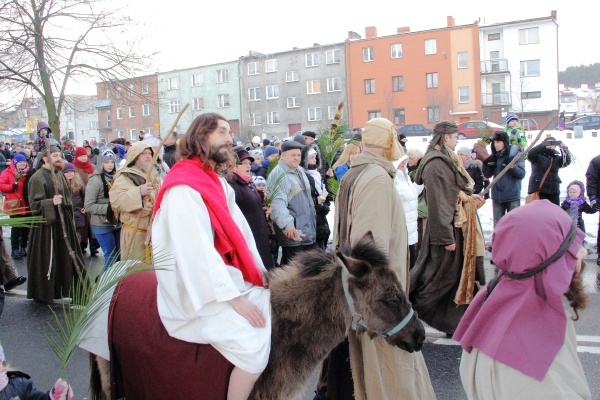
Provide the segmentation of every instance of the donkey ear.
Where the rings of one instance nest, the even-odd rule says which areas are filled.
[[[374,246],[375,244],[375,239],[371,230],[368,230],[359,241],[360,243],[368,246],[369,244]]]
[[[371,265],[367,262],[348,256],[344,256],[341,252],[337,251],[337,257],[341,260],[345,267],[354,278],[360,279],[367,275],[367,274],[371,273],[372,269]]]

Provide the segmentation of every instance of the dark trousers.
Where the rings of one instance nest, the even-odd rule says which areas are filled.
[[[494,228],[501,218],[506,214],[516,208],[520,206],[520,200],[513,201],[500,203],[493,200],[493,214]]]
[[[549,194],[541,192],[540,193],[540,199],[546,199],[550,201],[558,206],[560,206],[560,194]]]
[[[409,245],[409,253],[410,267],[408,268],[412,269],[415,264],[418,254],[417,244],[411,244],[413,245]]]
[[[290,247],[286,246],[282,246],[282,251],[281,266],[287,265],[292,258],[296,255],[302,252],[315,249],[317,244],[313,243],[309,245],[303,245]]]
[[[11,227],[11,246],[12,250],[17,250],[20,248],[26,249],[28,244],[29,232],[29,227]]]

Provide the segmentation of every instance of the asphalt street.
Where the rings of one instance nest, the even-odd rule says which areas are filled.
[[[59,362],[52,352],[45,337],[49,325],[55,319],[51,311],[61,312],[61,305],[46,306],[38,304],[26,299],[25,284],[7,295],[4,313],[0,322],[0,340],[4,347],[7,359],[12,366],[31,375],[37,387],[41,390],[48,390],[61,374]],[[584,279],[586,290],[589,294],[589,305],[575,325],[578,338],[578,352],[594,398],[600,400],[600,352],[600,284],[599,269],[595,262],[596,254],[591,254],[588,259]],[[444,334],[428,328],[426,344],[422,351],[426,361],[437,398],[445,400],[459,400],[466,399],[459,377],[459,369],[461,349],[455,341],[446,338]],[[76,399],[88,399],[89,369],[87,353],[77,348],[64,376],[72,383]],[[316,380],[316,373],[311,383],[300,399],[311,400],[313,387]],[[16,260],[15,264],[20,274],[26,275],[26,260]],[[101,257],[90,259],[88,254],[85,261],[101,263]],[[493,274],[493,268],[488,262],[485,270],[488,275]]]

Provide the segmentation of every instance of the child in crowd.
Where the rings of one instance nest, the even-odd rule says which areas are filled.
[[[254,176],[253,178],[253,182],[258,191],[262,192],[263,194],[262,196],[264,196],[264,193],[266,188],[266,179],[260,176]]]
[[[510,147],[509,154],[510,157],[514,157],[517,153],[525,150],[527,146],[527,142],[524,130],[519,124],[519,120],[517,115],[513,113],[508,113],[506,117],[506,126],[503,131],[507,133],[509,138],[509,143]]]
[[[577,226],[585,233],[585,227],[582,215],[583,212],[590,214],[594,214],[597,211],[587,203],[585,197],[585,188],[582,182],[577,180],[570,183],[567,188],[567,197],[560,206],[570,215],[573,220],[577,221]]]
[[[19,399],[24,400],[28,399],[43,400],[71,400],[73,396],[73,392],[68,382],[60,378],[56,382],[51,391],[43,392],[36,389],[31,381],[30,376],[22,372],[4,366],[4,354],[2,346],[0,345],[0,400]]]

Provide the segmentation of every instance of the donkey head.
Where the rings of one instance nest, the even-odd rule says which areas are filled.
[[[382,335],[386,337],[387,342],[409,352],[418,351],[422,348],[425,337],[425,329],[415,313],[406,326],[390,336],[386,336],[386,333],[394,329],[411,312],[411,305],[407,298],[395,273],[390,269],[387,256],[378,248],[370,231],[352,248],[347,248],[336,254],[348,273],[348,289],[359,317],[354,316],[354,321],[361,317],[366,327],[358,326],[362,330],[366,329],[370,336]]]

